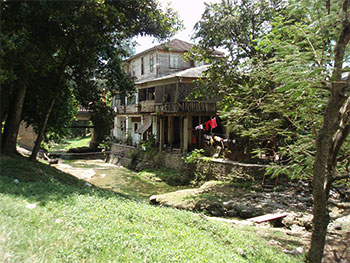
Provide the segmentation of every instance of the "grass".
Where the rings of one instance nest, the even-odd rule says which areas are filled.
[[[156,207],[129,199],[113,192],[86,185],[86,183],[42,163],[31,163],[21,158],[1,155],[0,184],[0,261],[9,262],[301,262],[302,258],[286,255],[279,249],[269,245],[268,241],[255,234],[254,228],[232,226],[210,221],[192,213],[164,207]]]
[[[91,136],[86,136],[88,137],[80,137],[69,139],[65,139],[59,144],[57,144],[51,147],[50,151],[66,151],[72,148],[76,148],[88,146],[91,139]]]

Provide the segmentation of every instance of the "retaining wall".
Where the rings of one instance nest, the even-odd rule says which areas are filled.
[[[115,164],[124,166],[129,168],[153,166],[164,166],[175,170],[184,171],[191,171],[192,173],[203,174],[207,179],[230,180],[234,177],[248,177],[261,178],[263,175],[267,166],[263,165],[242,163],[221,159],[216,159],[212,158],[209,162],[198,162],[196,165],[192,164],[187,164],[182,161],[182,156],[179,154],[164,152],[146,153],[132,146],[128,146],[119,144],[112,144],[110,153],[108,158],[108,162]]]

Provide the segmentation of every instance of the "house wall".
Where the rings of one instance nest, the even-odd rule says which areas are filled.
[[[146,78],[156,77],[157,73],[157,68],[156,63],[157,59],[157,52],[152,51],[152,52],[146,54],[135,58],[130,61],[128,70],[131,75],[137,78],[137,80],[148,79]],[[150,59],[153,55],[153,71],[151,71],[150,64]],[[144,70],[142,75],[141,71],[142,59],[143,59]]]
[[[141,56],[136,57],[129,62],[128,66],[125,66],[125,69],[133,76],[137,78],[137,80],[142,80],[163,75],[170,74],[170,73],[187,69],[194,66],[190,61],[185,60],[182,52],[178,52],[164,51],[159,50],[157,51],[153,51],[145,54]],[[178,66],[172,66],[171,60],[175,58],[176,57],[178,61],[176,64]],[[151,71],[151,57],[153,57],[153,71]],[[142,59],[143,61],[143,75],[141,69],[142,67]]]
[[[133,145],[134,144],[139,144],[139,143],[141,139],[141,135],[135,132],[136,131],[135,126],[135,124],[137,124],[137,128],[141,126],[141,122],[137,121],[137,122],[133,121],[132,122],[133,118],[138,117],[141,121],[141,116],[132,116],[134,117],[126,116],[116,116],[114,122],[114,126],[113,135],[118,139],[124,142],[127,140],[128,136],[131,136]]]
[[[186,60],[184,60],[183,53],[171,52],[162,51],[158,51],[157,54],[157,74],[158,76],[163,75],[165,74],[187,69],[193,66],[191,62]],[[170,56],[177,56],[179,60],[179,67],[175,68],[171,68],[170,65]]]

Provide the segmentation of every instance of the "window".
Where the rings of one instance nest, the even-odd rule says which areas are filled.
[[[154,68],[154,58],[153,53],[151,56],[150,54],[149,60],[150,72],[153,72]]]
[[[138,128],[138,123],[134,123],[134,130],[135,134]]]
[[[169,68],[172,68],[179,69],[180,67],[179,59],[179,55],[174,54],[170,54],[169,57]]]
[[[144,75],[144,57],[142,57],[141,60],[141,75]]]
[[[136,74],[135,73],[135,67],[136,69],[135,64],[135,62],[132,62],[132,75],[134,78]]]

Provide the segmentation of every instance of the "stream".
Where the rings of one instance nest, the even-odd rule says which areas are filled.
[[[62,160],[59,164],[54,165],[57,169],[70,174],[78,178],[86,181],[101,188],[108,189],[137,200],[148,202],[150,196],[176,191],[184,188],[185,187],[171,186],[162,181],[157,177],[156,172],[135,172],[123,167],[107,163],[102,160]]]

